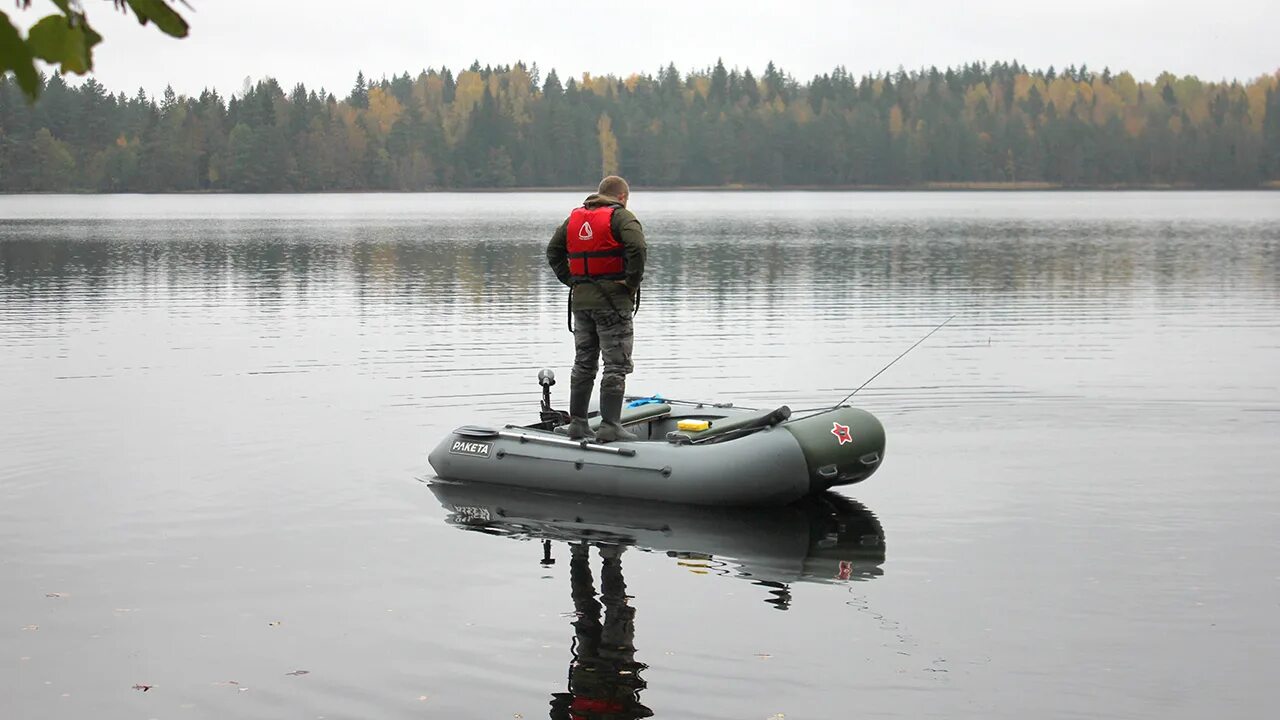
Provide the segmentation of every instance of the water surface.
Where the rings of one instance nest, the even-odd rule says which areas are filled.
[[[951,314],[949,325],[855,397],[888,427],[888,459],[876,475],[812,512],[706,513],[610,505],[599,546],[584,552],[580,528],[514,526],[451,513],[433,491],[425,452],[454,425],[533,420],[541,366],[567,373],[572,351],[562,290],[543,266],[544,243],[577,194],[0,197],[0,707],[11,717],[496,717],[641,716],[706,718],[953,717],[1250,717],[1266,711],[1272,669],[1280,665],[1280,492],[1280,196],[1273,193],[637,193],[632,204],[650,236],[650,265],[638,326],[633,392],[799,408],[834,402]]]

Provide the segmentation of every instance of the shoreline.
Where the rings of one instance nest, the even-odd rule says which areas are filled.
[[[735,184],[708,186],[654,186],[634,185],[635,190],[645,192],[765,192],[770,193],[793,192],[870,192],[893,193],[949,192],[1228,192],[1280,191],[1280,180],[1270,180],[1251,187],[1216,187],[1185,184],[1159,184],[1068,185],[1044,182],[934,182],[911,185],[765,185]],[[50,195],[206,195],[395,194],[490,193],[551,193],[588,192],[591,188],[584,186],[540,186],[431,188],[418,190],[357,189],[296,191],[290,190],[275,190],[255,192],[239,192],[227,190],[195,190],[113,193],[77,189],[57,191],[0,192],[0,196]]]

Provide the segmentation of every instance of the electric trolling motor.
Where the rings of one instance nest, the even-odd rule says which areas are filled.
[[[567,412],[553,409],[551,405],[551,387],[556,384],[554,372],[549,369],[541,369],[536,377],[542,389],[542,394],[540,418],[541,422],[546,429],[553,429],[570,422],[570,418]]]

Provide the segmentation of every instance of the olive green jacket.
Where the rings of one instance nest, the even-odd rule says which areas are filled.
[[[618,312],[631,313],[633,306],[634,297],[642,282],[647,251],[645,238],[641,224],[632,212],[623,207],[615,211],[612,226],[615,231],[615,238],[624,246],[626,271],[625,285],[622,281],[605,280],[572,284],[569,269],[567,243],[567,219],[557,228],[546,249],[547,261],[560,282],[572,288],[572,310],[610,309],[610,299]],[[583,203],[584,207],[596,207],[617,203],[616,199],[605,195],[591,194]]]

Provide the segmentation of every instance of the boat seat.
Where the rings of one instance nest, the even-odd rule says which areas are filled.
[[[671,406],[667,404],[657,404],[651,403],[635,407],[623,407],[620,417],[620,424],[627,425],[652,420],[671,414]],[[600,427],[602,420],[598,414],[589,418],[589,426],[594,430]],[[567,425],[561,425],[555,428],[555,432],[562,434],[567,434]]]
[[[667,433],[666,439],[673,444],[691,444],[709,442],[715,442],[717,437],[751,432],[776,425],[788,419],[791,414],[790,408],[784,405],[774,410],[760,412],[714,422],[708,429],[699,431],[679,431]]]

